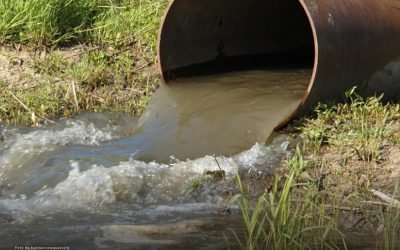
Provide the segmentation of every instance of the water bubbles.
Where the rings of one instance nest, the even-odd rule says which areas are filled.
[[[134,148],[130,148],[129,140],[125,138],[120,139],[114,124],[107,119],[100,119],[100,126],[89,121],[93,117],[87,120],[69,121],[57,126],[23,131],[16,130],[7,136],[7,147],[0,151],[0,179],[4,187],[0,194],[0,212],[14,218],[16,223],[33,223],[37,218],[52,217],[58,223],[79,218],[79,214],[90,214],[85,217],[91,223],[91,218],[99,218],[104,215],[111,215],[117,213],[122,222],[128,219],[139,220],[156,220],[160,218],[172,218],[194,216],[215,215],[224,210],[229,200],[238,190],[236,183],[237,174],[244,176],[260,176],[269,173],[288,153],[289,138],[284,136],[278,137],[269,145],[257,143],[249,149],[233,156],[209,155],[190,160],[182,160],[171,155],[165,163],[139,160]]]

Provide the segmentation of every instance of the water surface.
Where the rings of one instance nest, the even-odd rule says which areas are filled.
[[[163,86],[157,91],[145,112],[139,121],[135,136],[131,138],[135,141],[138,158],[150,160],[167,161],[171,155],[181,159],[194,159],[208,154],[223,155],[233,155],[249,148],[256,143],[263,143],[279,123],[287,118],[289,114],[295,110],[304,94],[310,79],[311,70],[287,70],[259,71],[242,71],[210,76],[206,76],[181,79],[167,86]]]
[[[238,192],[235,182],[237,173],[250,178],[271,174],[282,158],[287,157],[289,140],[287,136],[279,136],[266,146],[264,142],[278,122],[299,104],[309,77],[309,71],[253,71],[225,74],[217,76],[185,79],[159,89],[142,117],[138,119],[120,114],[84,114],[74,119],[62,119],[55,124],[34,128],[2,126],[0,131],[5,140],[0,142],[0,241],[3,248],[28,245],[41,246],[68,246],[74,249],[226,249],[228,243],[237,248],[235,239],[229,228],[233,228],[240,233],[243,228],[236,207],[228,204],[229,198]]]

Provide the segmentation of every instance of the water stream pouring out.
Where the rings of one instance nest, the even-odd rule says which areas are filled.
[[[68,246],[72,249],[222,249],[239,247],[229,227],[242,234],[241,218],[221,213],[230,197],[237,192],[236,173],[246,173],[249,179],[256,177],[255,185],[288,154],[288,137],[280,136],[269,145],[262,144],[271,131],[304,112],[319,101],[336,100],[356,83],[363,95],[383,91],[388,98],[397,95],[400,79],[400,6],[398,0],[299,0],[247,0],[176,0],[171,3],[161,29],[159,47],[159,68],[163,81],[169,83],[158,90],[143,116],[138,120],[127,116],[112,114],[87,114],[39,128],[1,127],[0,158],[0,247],[12,248],[16,245],[47,246]],[[261,183],[259,191],[266,187]]]
[[[155,159],[165,161],[172,155],[180,159],[195,158],[208,154],[225,155],[234,155],[252,146],[255,142],[263,143],[275,128],[284,123],[299,106],[307,90],[311,77],[314,60],[314,42],[311,28],[306,15],[299,3],[284,4],[271,9],[269,1],[247,1],[240,6],[222,3],[222,1],[175,1],[171,6],[165,18],[160,35],[159,60],[163,78],[168,84],[160,89],[142,118],[141,136],[148,138],[151,133],[156,140],[142,139],[137,154],[140,159]],[[289,20],[283,13],[291,13]],[[209,6],[212,11],[202,12]],[[264,9],[263,13],[254,9]]]
[[[276,121],[285,119],[286,114],[297,107],[302,97],[310,77],[310,69],[281,69],[279,70],[263,70],[241,71],[216,75],[184,78],[176,81],[172,84],[162,86],[156,93],[140,120],[134,137],[136,153],[135,157],[142,160],[167,162],[171,156],[182,160],[193,159],[207,155],[234,155],[248,149],[256,143],[264,143],[276,125]]]

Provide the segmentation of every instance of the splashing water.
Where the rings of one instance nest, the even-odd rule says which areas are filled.
[[[225,75],[212,81],[196,78],[189,83],[180,83],[170,88],[164,87],[158,92],[143,117],[138,120],[127,116],[115,114],[85,114],[73,119],[60,120],[56,125],[33,129],[18,127],[3,127],[1,131],[5,141],[0,143],[0,241],[4,247],[19,245],[63,245],[80,248],[119,248],[142,249],[151,246],[156,249],[185,249],[196,246],[226,249],[226,245],[221,232],[227,232],[227,224],[231,227],[240,227],[232,215],[226,218],[221,215],[230,197],[238,191],[235,182],[237,173],[265,175],[272,172],[282,158],[288,155],[288,136],[277,136],[269,146],[263,143],[271,132],[278,116],[283,117],[286,110],[295,108],[301,96],[300,91],[307,72],[294,72],[269,72],[268,77],[258,72]],[[265,118],[265,114],[271,112],[271,107],[266,108],[269,99],[271,105],[286,107]],[[261,83],[263,77],[276,84],[265,91]],[[191,90],[197,97],[187,99]],[[276,85],[277,79],[285,80]],[[232,84],[226,88],[226,81]]]

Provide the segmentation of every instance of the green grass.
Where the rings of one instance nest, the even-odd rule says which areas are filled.
[[[156,35],[161,16],[166,6],[167,0],[53,0],[4,0],[0,2],[0,44],[12,42],[28,44],[34,46],[53,46],[77,43],[113,44],[120,45],[138,42],[141,46],[145,45],[152,49],[155,47]]]
[[[291,169],[286,177],[276,176],[272,190],[263,194],[254,201],[245,193],[239,177],[238,179],[239,187],[242,192],[232,198],[231,202],[239,204],[245,228],[244,241],[239,235],[235,235],[242,249],[311,249],[315,248],[320,249],[346,249],[346,244],[343,236],[339,230],[336,223],[337,211],[332,214],[327,213],[327,208],[318,203],[316,196],[319,194],[315,191],[315,187],[311,184],[297,182],[298,175],[302,172],[303,163],[295,160],[302,158],[298,155],[290,163],[287,167]],[[292,189],[299,185],[303,186],[301,200],[295,200],[292,195]]]
[[[339,151],[350,155],[356,155],[361,159],[365,161],[377,161],[382,159],[382,151],[387,143],[396,143],[399,130],[396,122],[400,117],[400,108],[399,104],[381,104],[382,96],[377,96],[369,97],[365,99],[355,93],[355,87],[347,93],[348,103],[340,103],[331,107],[322,104],[316,109],[317,119],[307,119],[302,129],[302,133],[308,141],[309,147],[312,151],[317,152],[322,145],[329,145],[335,148]]]
[[[354,212],[359,206],[362,219],[370,223],[375,219],[377,226],[371,228],[369,246],[378,249],[383,249],[387,250],[396,249],[399,243],[398,239],[400,231],[400,209],[397,205],[388,202],[372,201],[379,206],[375,208],[367,206],[363,207],[362,203],[349,205],[349,198],[342,195],[341,188],[324,190],[319,187],[320,183],[314,180],[307,173],[309,165],[305,162],[303,153],[298,147],[294,155],[282,163],[287,170],[282,173],[277,173],[274,184],[271,190],[264,193],[255,199],[242,184],[238,176],[238,184],[241,192],[233,197],[230,202],[239,206],[245,228],[244,235],[238,235],[234,232],[241,249],[251,250],[262,249],[347,249],[349,245],[360,243],[351,241],[355,238],[348,240],[341,224],[343,220],[343,210],[354,208]],[[398,197],[398,184],[391,196]],[[360,201],[367,201],[361,197],[356,197]]]
[[[400,222],[400,209],[397,207],[387,206],[389,207],[382,207],[380,211],[381,212],[379,218],[380,222],[383,229],[382,236],[383,240],[383,249],[398,249],[399,242]]]
[[[141,47],[145,46],[150,50],[155,51],[156,45],[156,35],[162,15],[167,3],[165,0],[125,0],[118,4],[113,4],[106,6],[106,10],[96,17],[96,20],[90,33],[94,40],[98,43],[108,44],[112,43],[121,44],[128,44],[134,42],[138,42]]]
[[[4,91],[1,91],[0,96],[1,105],[0,108],[0,122],[27,123],[37,124],[41,117],[46,117],[50,114],[54,114],[58,110],[64,110],[63,103],[58,100],[63,100],[62,92],[63,94],[63,87],[59,85],[38,84],[29,90],[22,88],[10,90],[7,86],[4,81],[0,81],[0,88]],[[39,95],[43,99],[39,102],[36,100]],[[5,119],[5,117],[13,117],[9,120]]]
[[[70,116],[83,111],[91,111],[98,112],[107,111],[122,112],[133,115],[140,115],[150,99],[151,95],[158,86],[158,78],[154,75],[144,76],[135,72],[139,66],[135,65],[136,57],[131,51],[117,51],[113,54],[107,54],[104,50],[85,53],[74,62],[67,61],[58,53],[54,52],[49,54],[44,60],[40,59],[36,60],[32,67],[35,72],[42,75],[39,80],[28,80],[32,83],[27,87],[18,84],[10,88],[3,80],[0,87],[4,90],[0,94],[0,121],[8,123],[31,123],[36,124],[41,121],[59,116]],[[36,114],[33,120],[32,113]]]
[[[381,102],[382,96],[363,98],[357,95],[354,88],[347,92],[348,102],[329,106],[321,104],[317,108],[315,117],[305,119],[296,135],[304,139],[295,149],[292,156],[283,161],[281,168],[277,171],[273,188],[255,199],[245,191],[239,179],[238,183],[242,192],[235,196],[233,200],[240,208],[245,228],[245,235],[236,235],[242,249],[343,249],[357,242],[347,241],[345,229],[349,226],[359,225],[357,221],[364,221],[363,233],[370,232],[371,246],[381,249],[397,249],[400,230],[400,209],[397,204],[399,199],[398,190],[398,179],[391,177],[392,170],[397,168],[387,159],[388,151],[399,147],[399,104],[385,104]],[[384,201],[372,193],[373,188],[393,198],[394,202]],[[358,211],[350,217],[351,211]],[[355,215],[354,221],[348,219]]]
[[[93,0],[89,1],[83,0],[3,0],[0,4],[0,43],[11,42],[15,42],[36,45],[55,45],[72,41],[83,41],[88,32],[83,32],[93,24],[93,17],[102,12],[102,9],[98,7],[102,5],[107,1],[103,0]]]
[[[146,105],[152,93],[158,87],[158,80],[153,67],[156,60],[156,42],[158,27],[163,13],[168,1],[164,0],[0,0],[0,45],[7,50],[12,50],[12,45],[18,48],[22,45],[24,51],[46,51],[47,55],[43,58],[34,53],[24,52],[30,55],[30,59],[24,59],[24,67],[31,67],[34,72],[29,75],[20,75],[19,79],[25,77],[31,81],[29,90],[19,82],[2,81],[2,89],[8,89],[0,94],[0,122],[15,123],[36,123],[44,118],[73,115],[82,111],[116,111],[139,115]],[[83,51],[73,60],[68,59],[69,55],[62,55],[56,52],[71,50],[72,55],[74,47],[82,47]]]

